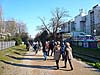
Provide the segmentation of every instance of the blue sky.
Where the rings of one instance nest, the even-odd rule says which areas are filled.
[[[71,19],[75,17],[75,16],[79,14],[79,9],[83,8],[86,12],[91,9],[92,9],[93,6],[97,4],[100,4],[100,0],[0,0],[0,5],[2,6],[3,10],[3,18],[6,19],[14,18],[18,21],[22,21],[22,22],[26,23],[28,31],[29,34],[33,37],[35,36],[38,31],[36,30],[36,26],[42,25],[41,24],[41,22],[38,17],[45,17],[47,21],[51,18],[51,10],[52,12],[55,8],[59,7],[57,8],[63,8],[67,10],[68,12],[69,10],[68,14],[72,17],[68,18]]]

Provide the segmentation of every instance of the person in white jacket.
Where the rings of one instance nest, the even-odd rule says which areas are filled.
[[[72,71],[73,69],[73,68],[71,60],[73,59],[72,50],[72,49],[69,42],[66,42],[65,45],[66,45],[65,52],[65,64],[64,68],[66,68],[66,65],[68,59],[71,69]]]

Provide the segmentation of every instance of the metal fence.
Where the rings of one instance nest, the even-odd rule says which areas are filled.
[[[79,46],[87,48],[100,48],[100,41],[71,41],[72,44],[76,46]]]
[[[0,50],[2,50],[10,47],[15,46],[15,41],[1,41],[0,44]]]

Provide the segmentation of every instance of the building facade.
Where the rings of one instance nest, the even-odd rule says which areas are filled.
[[[61,28],[61,32],[65,32],[69,33],[75,31],[75,22],[73,20],[69,20],[69,21],[62,24]]]
[[[61,28],[61,31],[70,32],[76,31],[85,32],[87,34],[95,35],[100,36],[100,4],[97,4],[97,5],[92,8],[92,9],[88,11],[88,14],[84,13],[83,10],[84,9],[81,9],[79,15],[78,15],[74,17],[74,21],[69,20],[69,21],[63,24]]]
[[[79,15],[75,16],[75,30],[78,31],[82,32],[86,32],[86,14],[82,11],[84,10],[81,10]]]
[[[97,5],[92,8],[92,10],[89,10],[88,15],[91,17],[89,17],[90,19],[90,23],[91,35],[100,35],[100,4]]]

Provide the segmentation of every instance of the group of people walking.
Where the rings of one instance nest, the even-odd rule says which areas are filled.
[[[47,56],[50,56],[48,55],[53,56],[54,56],[54,59],[56,63],[57,69],[59,69],[59,61],[62,55],[62,59],[64,62],[64,66],[61,68],[66,68],[66,64],[68,60],[69,62],[69,64],[72,71],[73,69],[72,62],[71,61],[73,57],[72,53],[72,49],[69,42],[60,41],[62,42],[58,41],[51,40],[53,41],[49,41],[37,42],[33,43],[33,45],[32,45],[35,51],[35,54],[37,54],[38,50],[42,50],[43,52],[44,60],[47,60]],[[51,51],[51,55],[50,53]]]
[[[54,48],[54,58],[56,60],[57,69],[59,69],[59,61],[62,54],[62,60],[64,60],[64,67],[63,68],[66,68],[67,59],[69,62],[72,71],[73,70],[73,66],[72,66],[71,60],[72,60],[73,56],[72,56],[72,49],[69,42],[67,42],[65,44],[63,42],[61,46],[60,42],[58,41],[56,43]],[[62,46],[63,45],[63,46]]]

